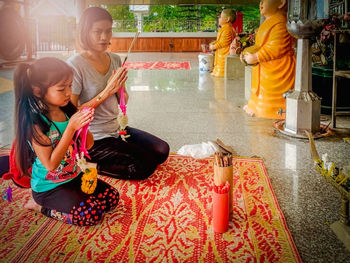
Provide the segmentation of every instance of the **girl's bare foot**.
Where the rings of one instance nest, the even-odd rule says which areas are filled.
[[[30,209],[35,211],[39,211],[40,213],[41,207],[41,206],[35,202],[33,198],[30,198],[26,204],[25,203],[24,208]]]
[[[254,117],[255,116],[255,112],[248,107],[248,105],[245,105],[243,108],[243,109],[249,116]]]

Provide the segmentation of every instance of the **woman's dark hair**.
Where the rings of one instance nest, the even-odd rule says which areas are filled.
[[[51,57],[49,58],[43,58],[36,61],[32,64],[20,64],[17,68],[14,75],[15,109],[15,143],[16,163],[22,174],[29,176],[28,169],[32,164],[35,156],[30,144],[34,140],[40,144],[45,145],[33,126],[36,125],[44,134],[49,131],[50,125],[47,121],[42,118],[42,115],[47,116],[48,111],[48,107],[42,99],[47,92],[48,88],[68,79],[73,76],[73,70],[64,61]],[[77,110],[70,101],[67,106],[61,108],[70,118]],[[33,91],[34,86],[40,89],[41,98],[34,96]]]
[[[78,37],[80,46],[85,50],[90,50],[91,46],[89,42],[89,32],[95,22],[103,20],[108,20],[112,23],[113,23],[113,19],[108,11],[102,8],[98,7],[90,7],[85,10],[80,18],[78,28]]]

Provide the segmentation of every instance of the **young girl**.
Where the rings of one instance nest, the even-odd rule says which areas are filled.
[[[89,152],[93,162],[97,163],[98,173],[122,179],[145,179],[151,175],[159,164],[163,163],[167,159],[169,152],[169,145],[164,141],[146,132],[130,127],[126,128],[127,134],[131,135],[126,142],[121,139],[118,134],[119,125],[117,120],[120,89],[125,89],[124,85],[127,78],[127,72],[124,67],[120,76],[116,81],[106,89],[107,83],[115,73],[115,70],[122,66],[120,56],[106,51],[112,36],[112,16],[105,10],[98,7],[92,7],[85,10],[80,19],[79,24],[79,35],[80,45],[83,51],[70,58],[67,62],[74,68],[74,74],[72,90],[72,101],[74,105],[81,107],[90,107],[94,106],[96,110],[94,118],[90,125],[95,140],[94,145]],[[104,96],[95,104],[100,95]],[[125,90],[126,100],[127,102],[128,95]]]
[[[14,78],[15,90],[15,122],[16,160],[20,170],[23,174],[31,176],[32,199],[24,207],[41,211],[45,215],[71,224],[85,226],[94,225],[100,222],[104,213],[116,207],[119,197],[117,190],[99,179],[96,188],[92,195],[85,194],[81,189],[81,181],[82,173],[77,165],[72,159],[73,137],[76,131],[90,123],[93,118],[94,110],[82,111],[77,111],[70,101],[73,70],[64,62],[55,58],[41,58],[31,65],[25,64],[19,65],[15,72]],[[87,148],[91,148],[93,141],[92,134],[88,132],[86,144]],[[32,165],[32,175],[28,174],[28,168]]]

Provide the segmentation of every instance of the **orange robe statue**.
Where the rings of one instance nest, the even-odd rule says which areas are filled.
[[[286,101],[283,97],[283,93],[294,88],[296,60],[293,47],[294,45],[294,39],[287,30],[286,25],[287,19],[285,14],[276,13],[260,25],[255,38],[255,45],[244,50],[243,54],[248,52],[256,54],[259,63],[252,68],[252,78],[251,97],[245,110],[253,112],[253,116],[272,119],[280,119],[286,117],[277,112],[281,109],[285,112]]]
[[[213,42],[211,44],[216,46],[215,56],[214,63],[214,67],[212,75],[213,75],[217,77],[224,77],[225,67],[225,58],[228,54],[229,56],[230,49],[230,45],[232,42],[236,34],[231,24],[232,23],[225,23],[218,32],[217,39]]]

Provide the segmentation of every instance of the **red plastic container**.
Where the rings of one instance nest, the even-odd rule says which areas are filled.
[[[222,194],[217,193],[213,191],[213,228],[214,232],[220,233],[224,233],[228,230],[229,214],[229,192]]]
[[[232,212],[233,208],[233,203],[232,205],[233,199],[233,166],[223,167],[217,166],[214,162],[214,184],[218,186],[219,185],[225,184],[228,181],[230,185],[229,196],[229,203],[230,201],[229,207],[230,211],[228,212]]]

